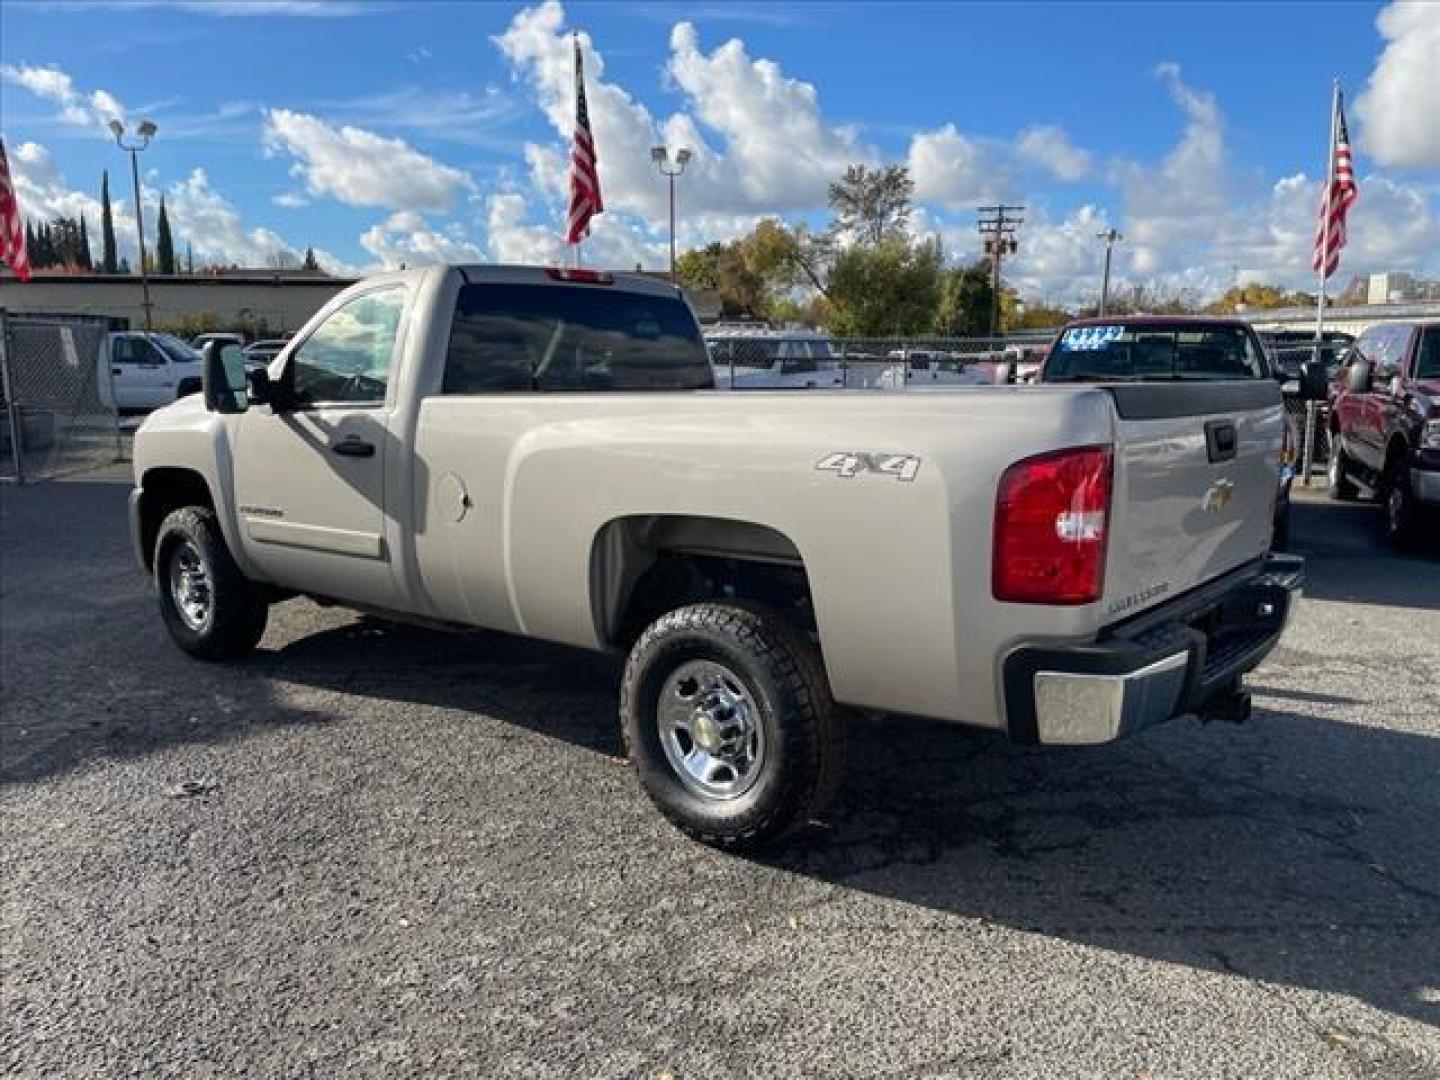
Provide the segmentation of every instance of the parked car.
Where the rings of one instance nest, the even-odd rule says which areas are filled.
[[[1283,414],[1273,380],[1086,385],[1073,369],[1070,386],[940,388],[917,394],[719,392],[694,315],[676,287],[639,276],[553,268],[433,266],[380,275],[344,290],[313,317],[273,372],[245,372],[208,353],[205,394],[152,414],[135,436],[131,527],[138,560],[155,585],[161,618],[179,648],[208,661],[244,656],[263,636],[269,605],[295,593],[430,623],[476,626],[625,655],[620,721],[641,784],[662,813],[693,838],[734,849],[758,846],[814,818],[841,774],[839,705],[979,725],[1031,744],[1100,744],[1185,712],[1240,721],[1250,709],[1241,681],[1277,644],[1303,577],[1303,561],[1267,552]]]
[[[1299,379],[1300,368],[1303,363],[1317,356],[1313,331],[1296,330],[1258,331],[1258,336],[1269,353],[1273,366],[1285,375],[1287,384]],[[1340,331],[1324,331],[1318,348],[1318,358],[1325,364],[1327,371],[1332,374],[1340,367],[1345,354],[1355,340],[1354,335]]]
[[[251,367],[265,367],[283,350],[288,343],[288,339],[265,339],[253,343],[245,347],[244,351],[246,364]]]
[[[1363,493],[1378,496],[1385,506],[1384,528],[1388,539],[1400,545],[1419,537],[1425,523],[1440,507],[1440,322],[1436,321],[1381,324],[1362,333],[1334,385],[1329,424],[1332,447],[1329,468],[1329,490],[1333,499],[1352,499]]]
[[[1037,376],[1038,383],[1087,382],[1162,382],[1252,383],[1273,388],[1275,401],[1281,405],[1282,435],[1273,464],[1276,485],[1272,517],[1272,545],[1278,550],[1289,544],[1290,497],[1299,439],[1294,421],[1284,411],[1278,384],[1287,374],[1275,368],[1250,325],[1237,319],[1182,317],[1133,316],[1079,320],[1064,327],[1051,346]],[[1324,368],[1307,363],[1307,375],[1296,370],[1297,392],[1312,399],[1325,396]],[[1222,448],[1210,441],[1211,424],[1224,424],[1223,420],[1208,421],[1203,433],[1211,461],[1219,461]],[[1216,414],[1228,408],[1227,394],[1215,395]],[[1246,439],[1247,433],[1236,428],[1233,437]]]
[[[168,333],[126,331],[108,333],[102,341],[97,362],[100,375],[98,383],[103,401],[123,412],[147,411],[200,391],[202,371],[201,354],[180,339]]]

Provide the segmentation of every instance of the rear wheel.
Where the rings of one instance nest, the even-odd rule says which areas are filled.
[[[1338,437],[1332,439],[1330,459],[1328,469],[1328,494],[1331,499],[1342,501],[1351,501],[1357,498],[1358,491],[1350,477],[1348,459],[1340,445]]]
[[[262,638],[268,617],[268,594],[245,578],[228,551],[213,511],[203,507],[186,507],[170,513],[161,524],[156,542],[153,568],[162,618],[175,644],[191,655],[206,660],[235,659],[250,653]]]
[[[642,634],[629,656],[622,685],[621,712],[626,744],[646,794],[672,823],[696,840],[731,850],[757,849],[808,822],[825,807],[839,780],[841,757],[841,733],[818,651],[798,629],[770,611],[727,604],[701,603],[663,614]]]

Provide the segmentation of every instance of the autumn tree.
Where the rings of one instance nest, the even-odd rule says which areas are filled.
[[[861,163],[848,167],[840,180],[828,186],[828,201],[834,216],[833,231],[839,238],[874,247],[888,240],[904,239],[908,236],[914,186],[907,166],[893,165],[872,170]]]

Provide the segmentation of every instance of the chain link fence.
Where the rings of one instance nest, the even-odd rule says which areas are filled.
[[[1053,340],[1053,333],[973,338],[830,337],[814,331],[783,331],[722,325],[705,332],[718,387],[739,390],[811,389],[857,389],[900,390],[926,387],[1003,384],[1028,381],[1038,370]],[[1293,423],[1297,469],[1301,466],[1308,437],[1311,469],[1323,471],[1329,460],[1328,414],[1325,402],[1309,403],[1299,397],[1299,365],[1315,356],[1312,344],[1268,347],[1275,368],[1289,376],[1283,384],[1285,408]],[[1334,367],[1344,343],[1325,343],[1321,359]]]
[[[98,362],[108,325],[105,319],[85,316],[35,316],[10,314],[0,310],[0,443],[0,479],[19,483],[63,475],[123,459],[123,448],[113,388],[99,381],[109,378],[110,366]]]
[[[840,388],[898,390],[913,387],[955,385],[983,385],[1023,378],[1038,368],[1050,341],[1050,336],[978,338],[888,338],[826,337],[812,332],[730,331],[719,329],[705,334],[718,386],[735,390]]]

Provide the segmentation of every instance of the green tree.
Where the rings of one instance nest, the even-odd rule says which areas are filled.
[[[312,247],[306,246],[302,268],[308,271],[320,271],[321,269]]]
[[[25,243],[28,260],[32,267],[38,268],[38,252],[39,244],[36,233],[31,223],[27,218],[25,229]]]
[[[102,173],[102,191],[101,195],[102,213],[102,258],[101,271],[106,274],[115,274],[119,272],[112,210],[108,185],[108,170]]]
[[[942,288],[942,254],[939,244],[933,241],[911,244],[902,239],[891,239],[874,246],[853,246],[838,253],[831,269],[825,296],[834,309],[828,326],[834,333],[863,336],[913,335],[931,331]]]
[[[861,163],[848,167],[840,180],[828,186],[828,202],[835,216],[834,232],[859,244],[875,246],[887,240],[902,239],[908,235],[914,185],[906,166],[894,165],[872,170]]]
[[[117,271],[119,274],[128,276],[133,273],[131,265],[127,257],[121,257],[118,264]]]
[[[80,219],[79,238],[78,265],[87,272],[93,271],[92,253],[89,240],[87,222],[82,210]]]
[[[941,287],[941,294],[935,310],[935,332],[943,336],[961,337],[986,336],[990,331],[991,312],[994,300],[989,263],[982,259],[964,267],[957,267],[946,271]]]
[[[191,242],[187,239],[186,248],[186,273],[190,276],[194,276],[195,272],[195,267]]]
[[[175,271],[175,254],[173,237],[167,211],[164,194],[162,194],[159,208],[155,257],[157,272],[162,275],[173,275]]]

